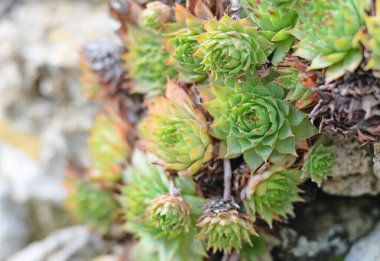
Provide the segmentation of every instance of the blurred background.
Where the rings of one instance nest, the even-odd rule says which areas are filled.
[[[100,237],[73,221],[63,208],[67,194],[65,187],[65,174],[67,165],[86,166],[88,162],[86,154],[86,139],[95,114],[99,109],[97,104],[88,102],[81,91],[78,50],[87,42],[94,39],[120,41],[115,33],[119,24],[109,16],[106,1],[86,0],[0,0],[0,260],[23,261],[40,261],[91,260],[97,256],[102,256],[102,260],[117,260],[118,253],[128,248]],[[287,223],[276,224],[275,229],[280,238],[278,245],[273,254],[276,260],[342,260],[355,261],[380,260],[380,219],[380,147],[374,152],[372,147],[341,139],[335,139],[337,164],[334,168],[333,178],[326,182],[321,189],[305,184],[307,202],[296,205],[296,216]]]
[[[66,195],[64,184],[65,169],[68,162],[78,165],[86,165],[86,137],[98,105],[89,103],[81,93],[80,74],[78,67],[78,52],[85,42],[94,39],[111,39],[118,41],[115,31],[119,25],[109,16],[106,1],[82,0],[0,0],[0,261],[6,260],[12,256],[11,260],[75,260],[74,256],[92,255],[91,250],[101,254],[103,245],[100,239],[81,227],[77,226],[58,231],[52,240],[45,240],[42,246],[18,253],[31,242],[43,239],[57,229],[68,226],[73,222],[63,209],[63,205]],[[51,257],[45,258],[47,252]],[[83,261],[89,259],[82,256]]]

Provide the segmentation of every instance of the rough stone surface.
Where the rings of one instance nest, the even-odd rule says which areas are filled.
[[[332,173],[332,177],[323,183],[322,190],[327,193],[334,195],[349,196],[374,195],[380,194],[380,179],[375,174],[376,172],[374,167],[373,154],[373,149],[371,145],[363,146],[360,142],[334,137],[333,141],[335,148],[334,154],[335,160],[335,164]]]
[[[374,153],[373,164],[374,162],[373,168],[374,174],[378,177],[376,178],[380,179],[380,143],[376,143],[378,144],[374,144]]]
[[[30,234],[30,230],[28,226],[27,220],[27,216],[28,210],[27,206],[19,204],[17,206],[14,202],[10,197],[9,188],[5,183],[0,183],[0,247],[0,260],[4,260],[11,254],[16,251],[20,250],[27,242],[29,238]]]
[[[351,247],[350,251],[344,260],[347,261],[356,261],[360,260],[371,261],[376,261],[380,260],[380,222],[375,229],[369,234],[357,242]]]
[[[68,162],[84,167],[89,162],[86,153],[86,140],[93,116],[99,110],[97,105],[88,103],[81,91],[80,75],[78,62],[79,50],[85,42],[95,39],[118,39],[114,32],[118,25],[108,14],[105,1],[97,0],[78,1],[46,0],[20,0],[16,1],[0,0],[0,9],[0,140],[6,139],[0,143],[0,192],[5,194],[0,197],[0,260],[4,260],[9,255],[19,250],[32,240],[41,239],[54,230],[68,224],[67,214],[63,213],[61,205],[66,197],[63,181]],[[65,260],[60,251],[49,260]],[[63,249],[75,248],[74,244],[67,242]],[[22,216],[17,210],[23,209]],[[5,192],[1,191],[2,187],[7,188]],[[26,260],[32,260],[27,256]]]
[[[74,226],[58,230],[43,240],[33,243],[23,250],[10,257],[7,261],[39,261],[43,260],[48,261],[69,261],[73,260],[78,261],[84,260],[82,261],[90,260],[104,250],[105,245],[102,239],[98,236],[90,232],[83,226]]]
[[[377,223],[380,217],[379,197],[351,198],[341,198],[320,194],[316,199],[311,201],[307,204],[303,203],[297,205],[295,218],[290,220],[288,224],[280,224],[277,229],[279,230],[281,239],[281,247],[275,251],[275,260],[288,261],[306,261],[315,260],[319,261],[334,260],[341,260],[349,250],[352,244],[360,238],[370,232]],[[365,261],[367,259],[356,259]]]

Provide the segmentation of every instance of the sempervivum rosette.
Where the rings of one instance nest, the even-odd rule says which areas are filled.
[[[201,62],[204,66],[205,70],[210,71],[212,75],[219,79],[234,77],[235,78],[242,78],[248,73],[255,70],[257,66],[264,64],[267,60],[267,56],[266,52],[270,52],[271,43],[266,38],[261,35],[248,19],[244,19],[237,21],[228,16],[224,16],[220,21],[212,20],[205,23],[204,26],[206,32],[196,37],[200,45],[195,55],[203,59]]]
[[[300,190],[297,186],[301,176],[301,171],[296,169],[289,169],[285,170],[281,169],[278,170],[274,167],[260,174],[256,173],[251,176],[243,192],[243,197],[245,198],[244,205],[248,213],[254,216],[258,214],[271,226],[273,219],[285,218],[289,214],[293,214],[293,203],[302,200],[299,195]]]
[[[271,58],[271,62],[276,65],[284,58],[286,54],[291,48],[296,39],[289,32],[295,25],[298,19],[298,15],[296,11],[287,9],[283,10],[273,6],[273,1],[267,0],[248,0],[249,5],[249,10],[248,14],[253,23],[260,29],[260,33],[264,36],[274,44],[274,50],[273,54]]]
[[[199,47],[199,44],[195,37],[205,32],[202,20],[192,15],[181,5],[176,5],[175,11],[176,17],[176,23],[166,24],[164,27],[165,36],[169,39],[173,46],[172,55],[175,65],[179,73],[181,80],[188,82],[202,82],[206,80],[208,76],[207,72],[204,71],[204,66],[201,64],[202,58],[194,56],[194,54]]]
[[[353,72],[361,63],[363,56],[358,42],[355,38],[357,34],[361,29],[364,24],[363,15],[366,1],[356,0],[327,1],[322,0],[314,1],[302,1],[303,10],[299,14],[299,22],[293,33],[300,41],[297,45],[297,50],[295,55],[311,61],[310,69],[326,69],[326,81],[330,82],[340,77],[346,72]]]
[[[101,114],[96,117],[95,122],[92,128],[88,143],[89,147],[89,153],[91,160],[91,178],[101,181],[114,182],[121,178],[121,174],[123,167],[127,160],[131,152],[131,150],[127,142],[126,132],[124,128],[112,120],[108,116]]]
[[[296,150],[296,140],[303,140],[310,137],[315,133],[315,129],[303,112],[297,110],[290,104],[283,101],[284,95],[283,89],[274,83],[270,83],[263,85],[253,80],[249,82],[240,83],[236,83],[232,80],[229,80],[225,83],[218,81],[211,83],[211,91],[205,90],[201,92],[205,101],[205,106],[210,113],[214,118],[213,124],[211,125],[210,134],[218,139],[222,140],[221,149],[225,151],[225,156],[231,158],[237,157],[243,153],[246,163],[254,170],[258,168],[263,162],[270,161],[276,163],[282,163],[288,155],[297,155]]]
[[[239,252],[243,243],[251,244],[251,239],[249,238],[253,235],[257,235],[253,227],[253,220],[246,214],[239,212],[239,207],[232,203],[232,202],[220,200],[211,200],[198,221],[197,226],[199,230],[197,237],[201,240],[205,241],[207,248],[211,249],[215,252],[219,250],[229,253],[234,250]]]
[[[318,100],[318,96],[312,89],[305,86],[305,85],[310,79],[309,75],[292,68],[285,67],[279,69],[280,74],[275,80],[276,83],[288,91],[287,96],[286,94],[285,100],[294,103],[297,109],[302,109],[307,107],[314,103]]]
[[[103,234],[108,233],[113,225],[117,223],[120,207],[118,202],[112,191],[85,180],[74,180],[69,183],[70,195],[67,201],[67,206],[75,218]]]
[[[162,43],[163,38],[160,35],[152,33],[148,33],[144,31],[131,26],[130,25],[128,32],[128,38],[129,42],[127,44],[128,52],[124,55],[128,76],[132,79],[134,84],[132,90],[132,91],[136,93],[146,94],[150,97],[160,95],[164,92],[165,85],[168,78],[173,79],[177,79],[177,72],[170,66],[168,64],[169,55]]]
[[[166,92],[165,97],[156,98],[153,103],[148,105],[148,116],[140,126],[140,130],[142,137],[147,143],[147,149],[153,153],[160,159],[159,163],[167,170],[176,171],[181,175],[192,175],[198,172],[202,168],[204,164],[211,160],[213,151],[213,145],[211,139],[207,133],[207,124],[206,120],[201,112],[195,109],[191,100],[184,90],[179,86],[169,81]]]
[[[333,153],[334,147],[332,146],[325,147],[320,140],[310,149],[306,156],[306,160],[302,169],[304,176],[310,176],[313,181],[320,185],[324,179],[328,177],[331,174],[334,161]]]
[[[139,21],[138,21],[140,26],[145,29],[154,32],[158,32],[163,24],[169,21],[171,16],[171,11],[170,7],[160,2],[156,1],[147,4],[146,7],[141,13],[139,17]]]
[[[156,198],[152,201],[151,214],[157,226],[167,233],[171,233],[171,235],[177,235],[186,232],[190,229],[188,228],[191,209],[187,202],[185,201],[183,197],[179,195],[174,195],[166,194]]]
[[[152,216],[152,202],[164,194],[168,194],[170,185],[169,177],[161,167],[152,163],[154,159],[153,155],[136,150],[133,154],[131,163],[124,173],[124,183],[121,200],[126,221],[125,228],[136,236],[142,239],[141,243],[144,245],[144,250],[151,249],[159,254],[161,260],[166,260],[203,261],[204,249],[201,243],[194,239],[196,233],[194,224],[201,213],[200,209],[203,203],[203,199],[197,196],[194,181],[189,177],[183,177],[176,180],[183,199],[188,204],[192,211],[188,213],[187,209],[181,202],[178,202],[184,210],[183,214],[188,214],[188,220],[183,219],[184,223],[189,222],[188,231],[181,227],[181,234],[176,231],[165,231],[157,222],[154,216]],[[164,210],[163,206],[160,202],[156,202],[156,207],[160,208],[160,214]],[[180,220],[172,216],[171,221]],[[165,199],[165,204],[168,203]]]

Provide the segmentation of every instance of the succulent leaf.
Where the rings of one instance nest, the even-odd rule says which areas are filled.
[[[91,178],[102,181],[114,182],[121,178],[122,166],[127,160],[131,153],[131,150],[127,142],[125,130],[107,116],[103,114],[101,114],[96,117],[95,122],[91,130],[90,137],[88,142],[89,148],[89,154],[91,161]]]
[[[204,66],[204,70],[211,72],[211,75],[218,79],[232,78],[244,78],[246,74],[250,73],[267,61],[267,56],[270,52],[271,44],[266,38],[259,34],[257,30],[248,19],[244,19],[237,21],[226,15],[219,21],[212,20],[206,22],[204,25],[206,32],[196,37],[200,45],[198,50],[195,52],[195,56],[202,58],[201,62]]]
[[[194,56],[194,54],[199,47],[199,44],[195,37],[205,32],[203,25],[204,21],[192,15],[181,5],[176,5],[175,11],[177,23],[166,24],[163,30],[166,36],[170,41],[173,46],[172,56],[175,64],[180,76],[180,79],[186,82],[203,82],[207,79],[208,75],[204,70],[204,66],[201,64],[202,58]]]
[[[281,10],[282,9],[296,9],[294,8],[298,6],[297,5],[302,1],[298,0],[262,0],[265,2],[269,2],[270,5],[272,9],[273,9],[277,8]]]
[[[256,169],[263,163],[279,155],[296,155],[296,150],[295,146],[296,140],[303,140],[310,137],[316,133],[314,126],[310,123],[305,114],[297,110],[290,104],[283,101],[284,95],[283,89],[273,82],[263,85],[256,81],[239,83],[232,80],[227,80],[225,84],[223,81],[215,81],[211,83],[210,91],[206,90],[202,92],[206,108],[214,118],[213,124],[211,125],[210,134],[218,139],[222,140],[222,148],[226,148],[226,157],[233,158],[243,154],[245,160],[252,170]],[[205,95],[206,92],[213,92],[211,94]]]
[[[273,261],[273,259],[271,255],[271,248],[279,243],[277,239],[273,236],[268,234],[263,231],[259,231],[259,236],[251,236],[251,239],[252,245],[248,244],[249,243],[244,243],[242,248],[240,252],[240,260],[243,261]]]
[[[213,201],[209,202],[210,207],[206,208],[203,214],[198,221],[197,226],[199,230],[198,239],[205,241],[206,247],[213,250],[215,252],[219,250],[229,253],[233,250],[239,252],[243,243],[252,244],[250,239],[251,235],[257,235],[253,227],[253,221],[248,215],[238,212],[238,210],[231,202],[222,202],[222,204],[218,201]],[[218,205],[215,207],[211,206],[213,205]]]
[[[169,81],[167,88],[165,97],[156,98],[153,103],[148,105],[148,117],[140,126],[140,132],[143,138],[147,143],[147,148],[159,158],[162,165],[168,170],[176,171],[183,176],[196,174],[202,168],[204,164],[211,160],[213,151],[213,145],[211,139],[207,133],[207,123],[205,118],[200,111],[196,110],[191,100],[184,90],[179,86]]]
[[[310,150],[305,157],[307,158],[303,166],[302,171],[304,176],[310,176],[312,180],[320,186],[323,180],[331,174],[334,161],[333,152],[334,148],[333,146],[325,147],[319,140]]]
[[[245,192],[246,198],[244,202],[244,205],[248,213],[253,216],[259,214],[271,227],[273,219],[285,218],[289,214],[293,214],[292,210],[293,208],[292,204],[298,201],[302,201],[299,195],[300,190],[297,186],[301,177],[301,171],[296,169],[288,169],[284,170],[274,167],[261,174],[254,174],[249,180]]]
[[[146,94],[151,97],[161,95],[164,91],[165,86],[167,79],[177,79],[177,73],[172,67],[168,65],[169,55],[162,42],[164,38],[158,34],[150,33],[144,31],[130,25],[128,36],[129,41],[127,44],[128,52],[124,56],[124,58],[129,77],[133,79],[134,83],[132,91],[136,93]]]

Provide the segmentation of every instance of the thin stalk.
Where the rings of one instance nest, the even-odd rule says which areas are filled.
[[[228,261],[229,257],[229,254],[228,253],[224,253],[223,257],[222,257],[221,261]]]
[[[231,183],[232,173],[230,161],[229,159],[225,159],[223,160],[224,170],[224,189],[223,200],[225,200],[226,201],[231,199]]]
[[[176,187],[175,182],[175,178],[176,178],[175,174],[170,174],[169,179],[169,194],[173,196],[177,196],[180,195],[180,191],[179,188]]]

